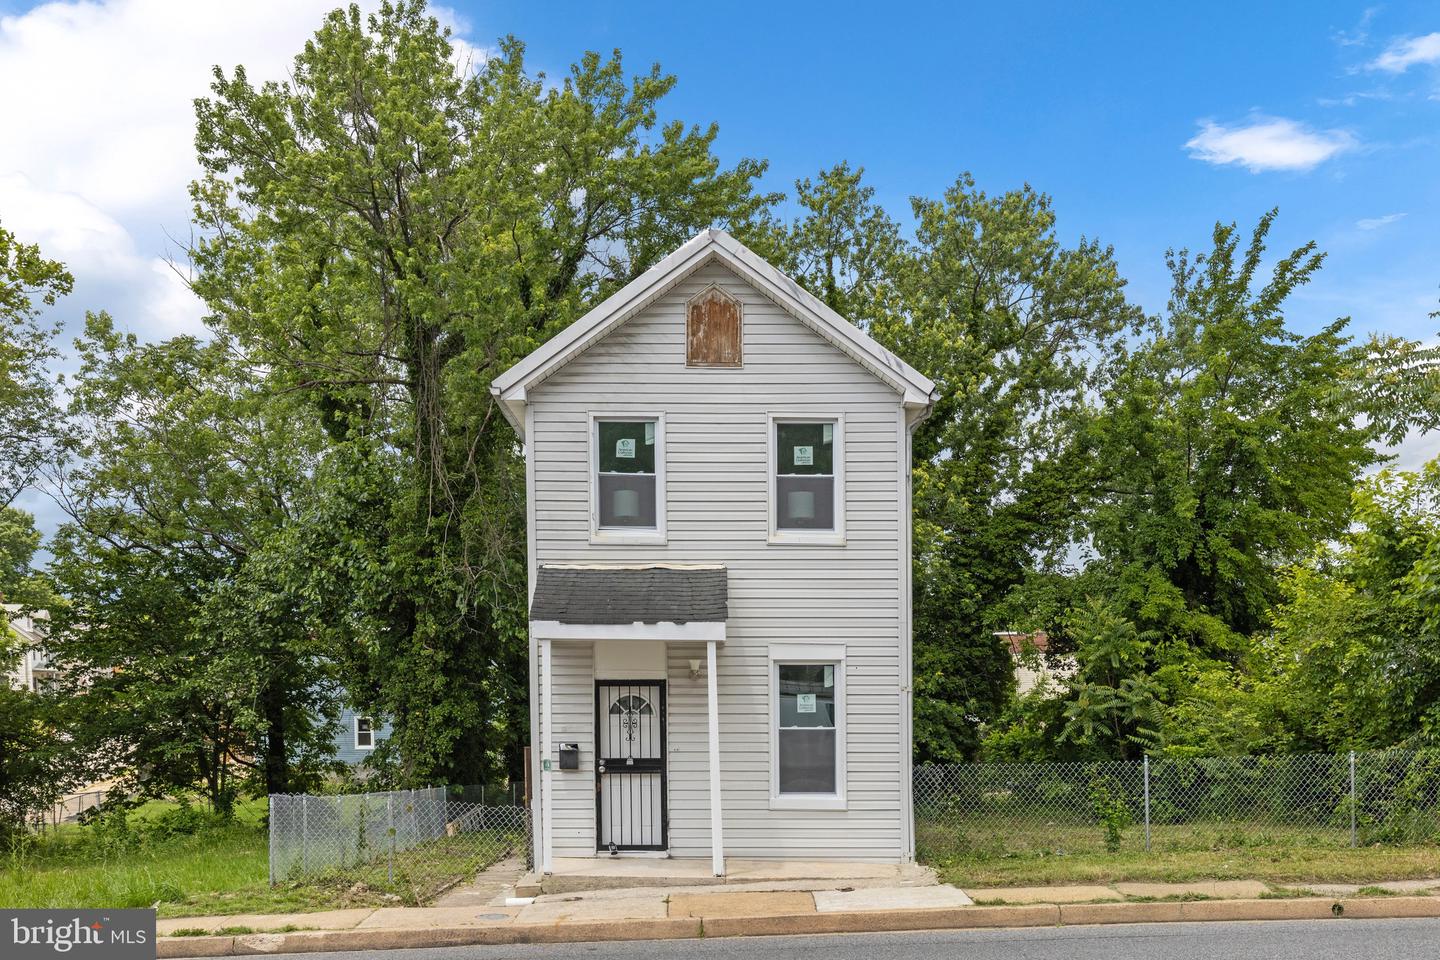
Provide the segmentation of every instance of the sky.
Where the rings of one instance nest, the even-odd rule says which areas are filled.
[[[907,222],[910,196],[937,196],[965,170],[989,193],[1029,184],[1053,197],[1061,236],[1069,243],[1084,235],[1113,245],[1132,299],[1153,313],[1166,305],[1165,250],[1205,247],[1216,220],[1250,226],[1271,206],[1281,210],[1271,241],[1276,257],[1313,238],[1330,255],[1320,278],[1295,296],[1288,315],[1301,332],[1348,315],[1354,329],[1433,339],[1440,321],[1440,207],[1440,3],[1236,3],[738,4],[453,1],[435,12],[480,56],[508,34],[527,42],[531,67],[557,79],[587,50],[621,50],[634,73],[656,62],[679,78],[662,118],[720,126],[716,150],[727,164],[746,156],[769,160],[768,188],[793,192],[793,181],[844,160],[861,167],[887,210]],[[192,100],[206,93],[212,66],[244,64],[252,79],[278,79],[334,0],[93,0],[37,4],[0,0],[0,222],[72,268],[77,289],[54,313],[73,333],[87,310],[107,309],[121,326],[153,339],[203,331],[203,309],[186,287],[179,250],[189,235],[188,181],[195,175]],[[1410,438],[1397,452],[1399,465],[1412,467],[1440,453],[1440,435]],[[38,495],[23,502],[49,529],[56,514]]]

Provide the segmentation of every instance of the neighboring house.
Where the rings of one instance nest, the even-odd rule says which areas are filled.
[[[334,737],[335,757],[349,766],[356,766],[364,762],[373,752],[376,746],[391,735],[391,725],[385,721],[377,722],[370,717],[360,714],[347,704],[341,707],[339,718],[339,724]]]
[[[1027,632],[1001,631],[994,634],[1006,642],[1012,659],[1018,697],[1037,689],[1047,697],[1061,692],[1065,680],[1074,675],[1077,669],[1075,658],[1071,655],[1050,656],[1048,634],[1043,631]]]
[[[15,688],[39,692],[53,683],[58,675],[44,647],[49,617],[46,611],[36,611],[32,614],[24,614],[20,605],[3,603],[0,607],[0,617],[19,638],[19,658],[7,666],[7,678],[10,685]],[[0,624],[1,631],[5,624]]]
[[[910,432],[931,408],[933,384],[723,231],[709,230],[695,237],[495,380],[492,391],[526,445],[530,579],[531,730],[541,772],[535,835],[537,865],[552,872],[556,859],[614,854],[710,858],[715,875],[724,874],[724,857],[903,861],[912,859]]]

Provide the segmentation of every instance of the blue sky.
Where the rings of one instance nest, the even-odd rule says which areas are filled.
[[[1425,316],[1440,300],[1440,36],[1405,70],[1374,65],[1395,43],[1440,31],[1440,8],[1433,4],[1098,4],[774,5],[719,17],[688,4],[521,4],[458,5],[473,38],[512,33],[527,41],[533,64],[554,74],[582,50],[620,48],[636,70],[656,60],[680,79],[667,107],[675,118],[719,122],[722,155],[768,157],[776,189],[841,159],[863,166],[887,209],[907,214],[909,195],[938,195],[963,169],[973,172],[982,188],[995,192],[1027,182],[1053,196],[1064,235],[1088,234],[1114,245],[1135,297],[1150,310],[1163,308],[1166,291],[1163,256],[1168,245],[1203,245],[1216,219],[1251,224],[1270,206],[1281,207],[1275,247],[1316,239],[1331,253],[1324,278],[1306,293],[1294,312],[1307,327],[1350,313],[1358,327],[1427,337],[1438,325]]]
[[[1216,219],[1250,225],[1272,205],[1282,210],[1271,248],[1279,253],[1313,238],[1331,255],[1321,278],[1296,298],[1290,315],[1301,330],[1349,314],[1356,329],[1432,338],[1440,324],[1426,314],[1440,306],[1440,11],[1435,3],[1311,3],[890,5],[823,3],[716,7],[677,3],[527,3],[455,3],[437,10],[465,42],[482,50],[511,33],[528,42],[532,66],[556,77],[585,50],[621,48],[633,72],[657,61],[680,82],[663,107],[667,118],[720,125],[718,150],[728,162],[749,155],[770,160],[769,188],[789,190],[793,180],[843,160],[863,167],[886,208],[904,218],[910,195],[936,195],[966,169],[991,193],[1027,183],[1053,196],[1062,234],[1072,240],[1084,234],[1114,245],[1133,298],[1151,312],[1164,308],[1166,247],[1203,247]],[[277,78],[334,0],[62,0],[42,5],[0,1],[0,221],[73,265],[78,289],[56,314],[73,328],[86,309],[108,308],[120,323],[150,338],[201,330],[201,310],[168,262],[188,230],[187,182],[194,174],[191,99],[205,92],[210,64],[246,64],[253,78]],[[1440,452],[1440,437],[1413,437],[1400,453],[1405,466]],[[27,505],[48,517],[50,508],[33,498]]]

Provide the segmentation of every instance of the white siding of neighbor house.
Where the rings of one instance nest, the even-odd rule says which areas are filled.
[[[729,570],[729,621],[718,663],[725,852],[726,856],[898,860],[905,856],[903,779],[908,778],[902,712],[902,571],[901,402],[899,394],[723,266],[711,263],[678,283],[671,291],[528,393],[536,562],[723,563]],[[805,644],[846,646],[845,703],[847,810],[771,810],[770,646]],[[605,412],[665,414],[667,544],[591,544],[588,416]],[[768,418],[772,414],[843,414],[845,545],[769,544]],[[704,657],[704,645],[674,645],[668,653],[669,840],[671,856],[704,857],[710,853],[705,680],[689,677],[688,659]],[[581,771],[554,772],[554,856],[594,856],[593,658],[588,645],[556,642],[553,742],[574,739],[582,743]],[[743,367],[736,369],[694,369],[685,367],[685,301],[713,282],[743,302]]]

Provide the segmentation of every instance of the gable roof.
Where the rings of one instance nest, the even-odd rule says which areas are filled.
[[[527,393],[621,324],[638,314],[691,274],[712,262],[720,262],[898,393],[907,409],[922,410],[931,406],[934,384],[802,287],[723,230],[711,228],[700,233],[493,380],[491,391],[514,427],[523,436],[523,411]]]

